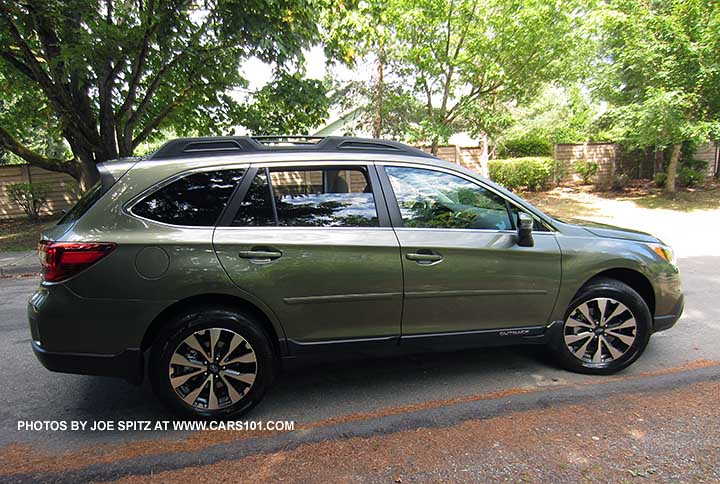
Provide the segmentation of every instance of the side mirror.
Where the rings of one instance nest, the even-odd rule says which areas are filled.
[[[534,223],[534,219],[527,213],[521,212],[518,214],[517,229],[517,245],[524,247],[530,247],[534,246],[534,240],[532,235],[532,231]]]

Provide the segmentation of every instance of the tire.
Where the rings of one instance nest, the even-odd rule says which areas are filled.
[[[648,306],[642,297],[628,285],[614,279],[599,279],[591,282],[582,289],[568,307],[561,329],[552,335],[550,345],[559,364],[566,369],[575,372],[588,374],[605,375],[617,372],[632,364],[643,352],[648,344],[651,333],[651,316]]]
[[[273,381],[277,367],[277,360],[268,336],[261,326],[248,315],[231,308],[203,307],[172,318],[158,336],[151,349],[149,373],[153,390],[160,400],[173,411],[185,417],[209,419],[227,419],[245,414],[260,401]]]

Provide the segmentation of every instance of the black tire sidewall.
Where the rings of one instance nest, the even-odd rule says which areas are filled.
[[[268,336],[263,329],[250,318],[237,310],[218,308],[204,308],[180,315],[172,319],[166,327],[159,335],[151,350],[149,373],[153,390],[164,404],[181,416],[195,418],[224,420],[245,414],[261,400],[274,378],[276,369],[275,358]],[[254,350],[257,361],[257,374],[252,386],[243,399],[229,407],[217,410],[206,410],[192,407],[183,402],[175,392],[170,383],[168,372],[171,357],[179,344],[192,333],[208,328],[224,328],[234,331],[244,338]]]
[[[552,346],[559,363],[568,370],[581,373],[604,375],[615,373],[625,368],[634,362],[645,351],[651,335],[652,324],[649,308],[641,296],[630,287],[621,282],[608,280],[590,284],[579,293],[570,304],[565,314],[561,330],[556,332]],[[635,341],[629,350],[619,358],[606,364],[594,364],[582,361],[573,355],[564,343],[565,322],[577,306],[589,300],[603,297],[610,298],[620,302],[629,308],[633,314],[637,325]]]

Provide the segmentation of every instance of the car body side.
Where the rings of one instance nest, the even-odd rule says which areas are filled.
[[[661,259],[647,244],[660,242],[653,237],[641,234],[630,241],[622,235],[601,237],[583,227],[554,220],[514,194],[462,167],[434,159],[402,156],[359,154],[348,157],[330,153],[278,153],[202,159],[154,160],[105,167],[105,174],[118,178],[105,194],[78,220],[68,225],[54,227],[46,236],[56,241],[113,242],[118,245],[113,253],[78,275],[60,283],[44,283],[31,298],[28,311],[36,354],[49,367],[61,371],[122,376],[136,381],[142,373],[142,355],[167,317],[189,306],[201,304],[236,304],[260,316],[280,356],[293,356],[298,350],[288,342],[316,339],[317,326],[299,324],[280,317],[275,304],[257,296],[252,289],[235,283],[221,262],[222,252],[213,241],[217,227],[180,227],[144,219],[128,211],[133,203],[170,181],[191,172],[235,168],[247,170],[259,164],[288,166],[327,165],[366,165],[373,167],[384,163],[418,165],[452,171],[499,194],[546,226],[550,231],[537,236],[554,238],[560,255],[559,284],[550,314],[540,316],[535,327],[544,328],[564,319],[568,305],[583,285],[602,273],[631,278],[629,282],[646,300],[654,318],[656,331],[673,325],[683,309],[678,269]],[[542,342],[543,331],[522,332],[523,328],[481,328],[493,332],[496,341],[508,344]],[[402,270],[398,251],[397,274],[383,274],[390,279],[383,291],[394,294],[392,303],[402,306]],[[362,277],[361,265],[348,263],[341,254],[334,256],[328,251],[326,265],[338,271],[354,271],[352,277]],[[148,247],[159,248],[166,263],[148,270],[138,268]],[[398,324],[398,330],[376,335],[372,343],[396,345],[402,335]],[[284,238],[301,231],[292,227],[272,227],[266,231]],[[321,334],[321,340],[354,340],[347,332],[326,332]],[[354,229],[320,229],[329,237],[348,238]],[[54,362],[55,355],[77,355],[77,361],[67,364]],[[88,367],[83,355],[108,362],[94,368]],[[378,237],[393,233],[393,227],[377,227]],[[374,187],[376,199],[389,196]],[[254,232],[266,230],[255,227]]]

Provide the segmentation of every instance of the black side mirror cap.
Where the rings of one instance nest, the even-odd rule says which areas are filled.
[[[530,247],[534,246],[534,241],[532,233],[534,223],[534,219],[526,213],[522,212],[518,213],[517,228],[517,246]]]

